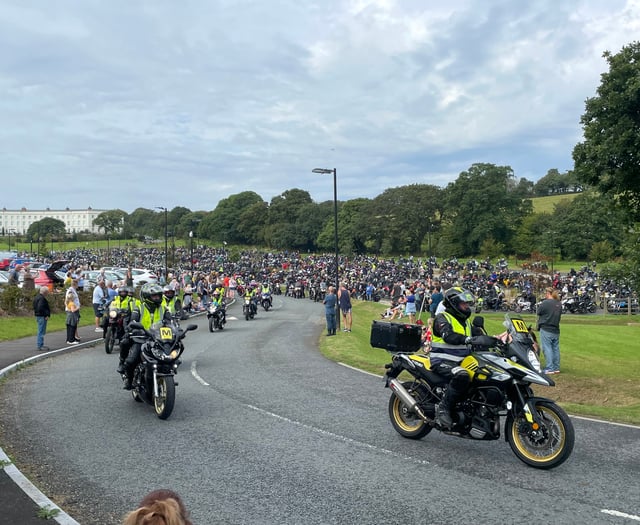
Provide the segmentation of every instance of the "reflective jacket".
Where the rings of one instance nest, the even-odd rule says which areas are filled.
[[[437,361],[448,360],[459,361],[470,353],[470,348],[465,344],[450,344],[445,342],[441,335],[437,335],[434,331],[432,339],[430,358],[432,362]],[[445,311],[440,314],[436,317],[443,316],[456,334],[466,337],[471,337],[471,325],[468,321],[462,324],[451,314]]]

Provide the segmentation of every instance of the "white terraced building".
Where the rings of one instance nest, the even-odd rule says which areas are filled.
[[[49,209],[41,210],[31,210],[24,208],[17,210],[10,210],[3,208],[0,212],[0,233],[3,235],[22,235],[26,233],[30,225],[47,217],[56,219],[64,222],[67,233],[72,233],[87,232],[96,234],[99,233],[99,228],[93,224],[93,220],[99,215],[108,210],[95,210],[90,207],[83,210],[73,210],[66,208],[63,210]]]

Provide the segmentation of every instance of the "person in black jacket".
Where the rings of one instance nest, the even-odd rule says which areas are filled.
[[[48,287],[44,286],[41,286],[38,293],[33,300],[33,307],[38,329],[37,336],[37,351],[47,351],[50,349],[46,346],[44,346],[44,337],[46,333],[47,323],[51,315],[50,306],[46,297],[49,291]]]

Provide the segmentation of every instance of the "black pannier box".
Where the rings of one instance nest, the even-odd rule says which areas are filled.
[[[370,335],[370,346],[377,348],[381,348],[393,353],[409,353],[416,352],[421,348],[422,330],[422,326],[373,320]]]

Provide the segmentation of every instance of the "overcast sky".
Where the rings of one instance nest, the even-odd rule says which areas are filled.
[[[220,199],[251,189],[267,201],[291,188],[307,190],[316,203],[333,199],[333,176],[312,174],[312,168],[337,168],[338,199],[372,198],[390,188],[419,182],[444,187],[475,162],[512,166],[516,177],[536,181],[550,169],[572,170],[572,149],[582,136],[580,121],[586,97],[594,96],[607,65],[602,52],[616,52],[640,36],[640,0],[313,0],[1,0],[0,5],[0,206],[8,209],[81,208],[124,209],[184,206],[194,211],[214,209]]]

